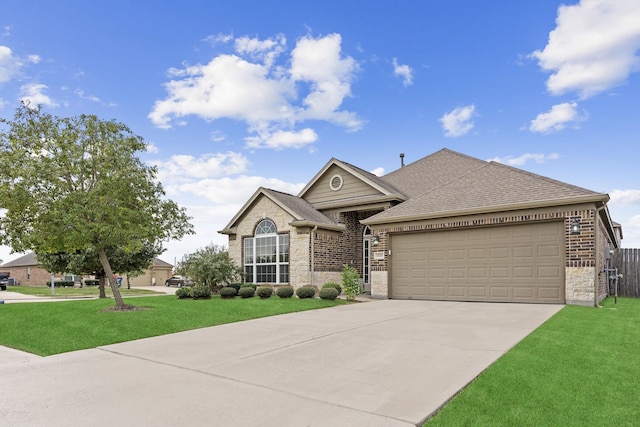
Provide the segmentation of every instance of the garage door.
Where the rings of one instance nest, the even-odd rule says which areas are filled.
[[[564,222],[548,222],[539,224],[516,225],[391,235],[391,271],[390,298],[466,301],[553,303],[565,303],[564,286]]]

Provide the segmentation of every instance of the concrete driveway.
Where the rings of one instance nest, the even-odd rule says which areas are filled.
[[[241,322],[42,358],[27,356],[0,365],[0,419],[8,426],[173,426],[177,425],[202,426],[412,426],[420,423],[515,344],[563,307],[558,305],[503,304],[382,300]]]

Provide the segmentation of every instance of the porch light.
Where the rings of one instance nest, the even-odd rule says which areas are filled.
[[[576,218],[571,222],[570,227],[570,235],[579,235],[580,233],[580,226],[581,226],[580,222],[578,218]]]
[[[372,243],[374,247],[375,246],[378,246],[380,243],[380,239],[378,235],[375,235]]]

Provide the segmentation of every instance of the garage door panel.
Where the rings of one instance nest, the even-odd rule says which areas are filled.
[[[390,294],[392,298],[405,298],[474,301],[498,301],[564,303],[564,224],[560,222],[519,225],[498,226],[463,230],[441,231],[391,235],[392,256],[391,261]]]

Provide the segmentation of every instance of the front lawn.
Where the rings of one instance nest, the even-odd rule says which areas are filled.
[[[263,317],[287,313],[334,306],[346,303],[340,300],[305,299],[272,297],[268,299],[255,298],[223,300],[216,296],[209,300],[179,300],[174,296],[156,296],[131,299],[126,302],[147,310],[124,312],[102,311],[115,304],[112,299],[102,299],[48,303],[0,304],[0,344],[44,356],[176,332]]]
[[[428,427],[445,426],[623,426],[639,425],[640,415],[638,396],[640,387],[640,299],[621,298],[616,305],[612,299],[605,300],[601,309],[575,306],[567,306],[517,345],[490,367],[424,425]]]

